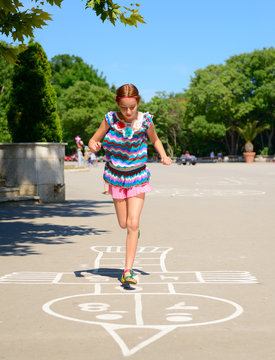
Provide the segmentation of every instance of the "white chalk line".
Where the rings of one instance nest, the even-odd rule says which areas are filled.
[[[100,247],[96,246],[92,246],[90,249],[93,251],[98,253],[94,263],[95,269],[96,274],[99,270],[100,266],[117,266],[122,264],[118,263],[109,263],[105,265],[102,265],[101,262],[104,254],[120,254],[126,252],[126,247],[120,246],[105,246]],[[151,254],[153,253],[157,254],[161,253],[159,257],[155,257],[161,262],[158,264],[141,264],[144,266],[160,266],[163,272],[167,272],[165,264],[166,257],[168,252],[172,250],[172,248],[154,247],[149,246],[147,247],[139,247],[137,250],[137,257],[138,261],[141,260],[148,260],[148,258],[141,259],[138,255],[145,252]],[[109,260],[109,258],[102,260],[105,261]],[[116,260],[121,260],[121,258],[117,258]],[[152,261],[155,258],[151,258]]]
[[[90,248],[98,254],[94,262],[95,268],[89,275],[89,279],[93,279],[94,274],[96,283],[77,283],[79,284],[94,285],[94,292],[90,294],[83,294],[66,297],[53,300],[47,303],[43,306],[43,310],[49,314],[63,319],[96,325],[101,325],[113,338],[119,346],[124,356],[130,356],[146,346],[159,339],[170,332],[179,327],[208,325],[230,320],[235,317],[240,315],[243,311],[239,305],[228,300],[211,297],[203,295],[194,295],[202,298],[215,299],[232,305],[235,309],[234,313],[222,319],[210,321],[194,323],[171,325],[145,325],[143,317],[142,297],[148,295],[175,296],[193,296],[193,294],[176,293],[175,284],[186,284],[209,283],[215,284],[219,283],[236,283],[241,284],[251,282],[255,279],[246,271],[196,271],[168,272],[165,263],[167,255],[173,248],[153,247],[141,247],[136,250],[140,260],[148,262],[148,258],[141,258],[146,254],[157,254],[150,260],[159,260],[159,264],[161,271],[149,271],[153,275],[159,275],[162,281],[155,281],[148,283],[139,281],[139,286],[130,293],[125,291],[123,293],[104,292],[102,286],[105,285],[115,285],[118,283],[100,280],[99,275],[104,277],[104,271],[99,273],[100,269],[111,254],[111,261],[121,259],[121,253],[125,254],[125,247],[121,246],[95,246]],[[59,314],[52,310],[51,306],[57,302],[80,296],[99,296],[134,296],[135,306],[134,312],[135,316],[135,325],[115,324],[100,321],[93,321],[81,319]],[[144,336],[144,329],[154,329],[159,332],[129,349],[122,337],[118,334],[118,330],[130,328],[141,329]],[[147,292],[143,292],[143,285],[147,286],[158,285],[167,285],[167,291]],[[182,281],[178,276],[191,274],[195,276],[196,281]],[[62,278],[58,272],[54,279],[60,282]],[[154,266],[157,264],[149,264],[145,266]],[[106,276],[111,273],[106,270]],[[68,275],[74,273],[65,273]],[[137,266],[136,269],[142,268]],[[114,253],[117,257],[113,257]]]
[[[103,326],[106,331],[110,334],[119,346],[124,356],[130,356],[134,354],[143,348],[158,340],[162,337],[166,335],[170,332],[174,330],[176,326],[172,327],[169,329],[160,329],[155,327],[152,329],[156,329],[160,331],[155,335],[150,337],[146,340],[141,342],[137,345],[130,349],[129,348],[126,344],[122,337],[118,335],[119,334],[115,331],[119,329],[114,325],[112,326]]]
[[[166,273],[167,272],[168,272],[166,268],[165,262],[167,254],[169,254],[167,253],[173,249],[171,248],[169,248],[164,251],[162,253],[160,257],[160,266],[162,270],[162,272]]]
[[[150,271],[150,275],[159,275],[160,280],[155,280],[146,283],[146,277],[144,283],[141,275],[140,280],[140,285],[147,284],[157,285],[169,283],[182,284],[195,284],[204,283],[209,284],[213,283],[228,284],[257,284],[258,282],[257,278],[252,275],[247,271],[170,271],[168,272],[165,266],[163,264],[163,272],[155,271]],[[34,277],[32,272],[17,272],[5,275],[0,278],[0,284],[33,284],[37,285],[41,284],[70,285],[89,285],[97,283],[102,284],[111,284],[109,285],[117,284],[117,281],[112,281],[109,277],[111,272],[107,270],[99,273],[99,269],[98,268],[87,273],[89,275],[85,281],[77,281],[73,282],[69,281],[62,281],[63,276],[69,275],[70,276],[75,276],[75,272],[64,272],[52,273],[52,277],[45,277],[42,271],[39,275],[36,271]],[[195,281],[185,280],[180,279],[180,276],[184,276],[187,275],[194,275]],[[119,270],[123,271],[123,267]],[[138,270],[138,267],[134,269]]]
[[[160,196],[183,197],[220,197],[243,196],[253,196],[264,195],[267,193],[261,190],[235,189],[210,189],[198,188],[192,189],[188,188],[184,189],[180,188],[169,189],[156,189],[149,193],[150,196]]]
[[[160,295],[157,293],[151,293],[135,294],[135,299],[138,303],[136,306],[136,318],[138,325],[112,324],[75,318],[57,313],[51,309],[51,306],[57,302],[77,297],[92,296],[97,295],[94,293],[89,293],[87,294],[81,294],[64,297],[52,300],[43,305],[43,310],[50,315],[66,320],[95,325],[101,325],[113,338],[119,346],[124,356],[130,356],[146,346],[152,343],[177,328],[192,327],[217,324],[231,320],[239,316],[243,313],[243,308],[238,304],[230,300],[204,295],[182,293],[170,294],[171,297],[180,295],[187,296],[192,296],[214,300],[223,302],[231,305],[236,310],[231,314],[221,319],[195,323],[171,325],[142,325],[143,321],[141,314],[142,310],[141,296],[146,295]],[[131,349],[128,348],[125,342],[122,338],[116,331],[122,329],[154,329],[160,331],[155,335],[150,337],[146,340],[141,342]],[[132,296],[132,294],[126,294],[126,296]],[[100,294],[104,296],[108,294]],[[166,293],[165,295],[170,296]]]
[[[144,285],[149,284],[154,285],[158,285],[170,283],[179,284],[198,284],[202,283],[207,284],[215,283],[224,284],[257,284],[258,282],[257,278],[253,276],[247,271],[233,271],[229,272],[215,271],[210,272],[198,271],[188,271],[168,272],[150,271],[150,275],[159,275],[161,280],[155,280],[148,282],[142,280],[142,275],[139,280],[140,285]],[[66,272],[62,273],[60,272],[50,278],[44,278],[42,272],[41,277],[37,276],[33,277],[31,272],[27,274],[14,273],[5,275],[0,278],[0,284],[26,284],[43,285],[47,284],[62,285],[87,285],[89,286],[97,284],[95,283],[102,284],[115,285],[118,281],[112,281],[109,277],[111,273],[107,271],[98,274],[98,268],[97,271],[93,270],[93,272],[89,273],[89,277],[88,281],[77,281],[73,282],[69,281],[62,281],[63,276],[67,275],[74,276],[75,272]],[[184,280],[179,279],[179,276],[174,275],[190,275],[194,275],[196,281]]]
[[[165,293],[147,292],[140,294],[135,294],[135,300],[137,295],[141,296],[146,295],[164,295],[168,296],[172,295],[179,296],[191,296],[219,301],[232,305],[236,310],[230,315],[224,318],[202,322],[185,324],[171,325],[135,325],[115,324],[116,328],[146,328],[150,329],[150,328],[191,327],[206,325],[214,324],[223,322],[231,320],[236,317],[243,313],[243,308],[238,304],[230,300],[225,299],[206,295],[187,293],[177,293],[173,294]],[[64,315],[57,313],[51,309],[52,305],[60,301],[67,300],[72,298],[81,297],[94,296],[100,294],[92,293],[87,293],[85,294],[80,294],[67,296],[55,299],[48,302],[43,305],[42,309],[50,315],[64,319],[88,324],[97,325],[114,325],[114,324],[110,324],[104,323],[100,321],[95,321],[80,319]],[[101,296],[119,295],[116,293],[112,294],[100,293]],[[129,293],[124,293],[123,296],[133,296],[133,294]]]
[[[246,179],[241,178],[240,180],[237,179],[233,177],[229,178],[230,177],[213,178],[215,179],[211,178],[203,177],[204,178],[200,178],[200,180],[195,182],[196,185],[201,185],[205,186],[207,185],[211,186],[229,185],[243,185],[247,184]]]
[[[142,307],[141,294],[135,294],[135,310],[136,322],[137,326],[143,326],[144,324],[144,323],[142,315]]]

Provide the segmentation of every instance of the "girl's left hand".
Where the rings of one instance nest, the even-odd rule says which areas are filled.
[[[163,165],[171,165],[172,161],[172,159],[170,157],[166,156],[165,156],[161,158],[161,161]]]

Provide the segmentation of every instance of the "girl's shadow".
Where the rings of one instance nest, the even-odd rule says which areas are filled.
[[[84,273],[85,274],[87,274],[91,276],[93,275],[97,276],[101,276],[107,278],[117,279],[120,283],[120,281],[123,271],[124,270],[112,268],[97,268],[95,269],[91,269],[74,271],[75,277],[79,278],[80,277],[85,277]],[[128,284],[121,284],[122,287],[127,290],[135,290],[135,287],[133,287]],[[134,269],[133,268],[134,272],[139,273],[144,276],[150,275],[149,273],[142,271],[138,269]]]

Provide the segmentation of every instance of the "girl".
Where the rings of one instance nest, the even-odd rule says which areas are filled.
[[[170,165],[172,161],[166,154],[162,144],[156,133],[151,114],[138,112],[138,108],[141,98],[136,87],[131,84],[127,84],[118,88],[115,100],[120,110],[119,112],[111,111],[106,114],[105,118],[96,132],[89,142],[89,147],[92,152],[98,152],[102,145],[105,151],[107,160],[105,167],[103,178],[109,185],[109,192],[112,196],[120,228],[127,229],[125,268],[121,279],[121,283],[136,284],[137,282],[132,271],[139,235],[139,221],[145,197],[145,192],[151,191],[150,178],[150,173],[146,167],[147,156],[148,136],[161,158],[162,164],[166,165]],[[103,144],[100,141],[104,137]]]

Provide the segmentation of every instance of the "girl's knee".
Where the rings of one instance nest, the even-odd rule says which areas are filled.
[[[136,219],[132,219],[128,218],[127,221],[127,229],[133,231],[137,231],[139,228],[139,221]]]
[[[119,221],[119,225],[122,229],[126,229],[127,228],[127,224],[125,220],[125,222],[123,221]]]

